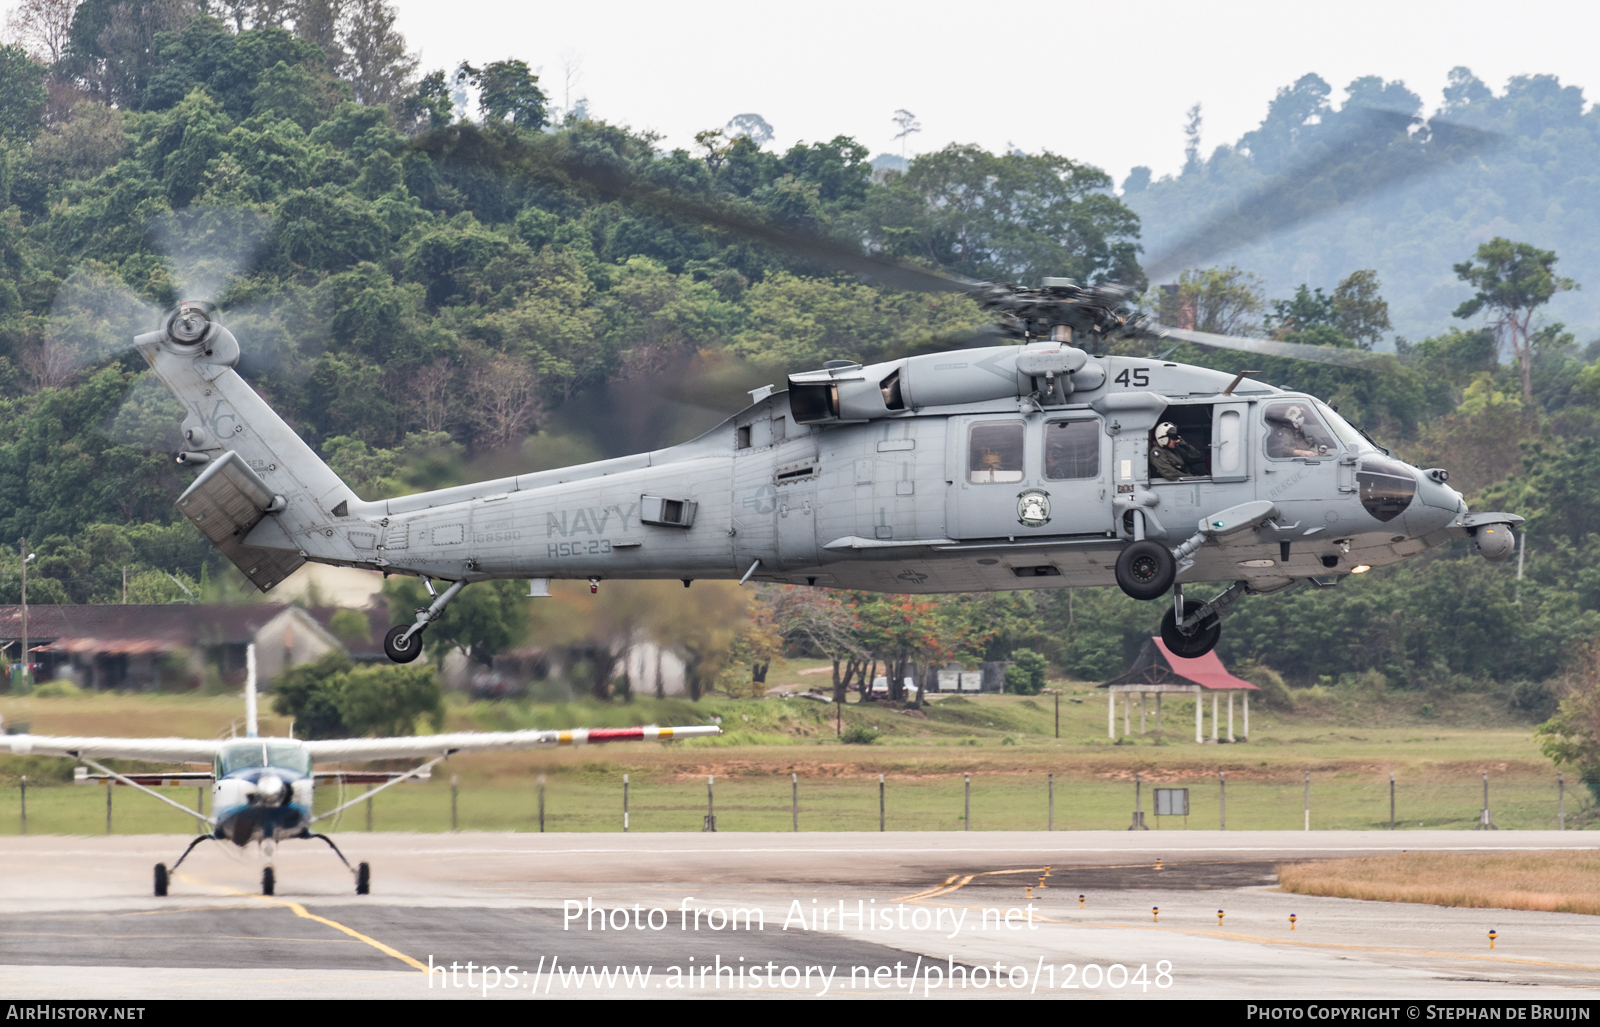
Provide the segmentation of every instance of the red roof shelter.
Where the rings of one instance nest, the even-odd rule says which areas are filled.
[[[1136,692],[1141,699],[1140,732],[1146,731],[1146,696],[1156,695],[1156,729],[1161,730],[1161,700],[1164,693],[1185,693],[1194,695],[1196,700],[1195,719],[1196,743],[1204,742],[1203,719],[1203,693],[1212,694],[1212,744],[1219,741],[1219,695],[1225,692],[1228,696],[1226,741],[1232,742],[1248,738],[1249,693],[1260,689],[1229,672],[1214,651],[1193,659],[1174,656],[1159,637],[1153,637],[1142,648],[1132,667],[1125,673],[1099,686],[1108,690],[1108,736],[1115,738],[1116,695],[1120,692],[1124,697],[1123,735],[1131,734],[1131,697]],[[1234,733],[1234,695],[1237,691],[1243,695],[1243,734],[1236,739]]]

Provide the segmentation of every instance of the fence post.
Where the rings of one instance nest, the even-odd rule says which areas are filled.
[[[27,781],[27,776],[22,774],[20,782],[21,812],[21,829],[20,834],[27,835],[27,808],[26,803]]]
[[[1054,800],[1053,787],[1053,773],[1047,775],[1048,787],[1048,809],[1047,830],[1053,831]]]
[[[792,812],[792,826],[793,832],[798,832],[798,794],[797,773],[792,772],[791,776],[792,800],[791,804]]]
[[[372,784],[368,784],[366,790],[368,797],[365,802],[366,828],[367,833],[371,833],[373,829],[373,799],[370,797],[373,790]]]
[[[629,774],[625,773],[623,781],[623,833],[629,833],[629,791],[630,781]]]
[[[1219,771],[1220,818],[1220,830],[1226,830],[1226,775],[1225,771]]]
[[[1483,806],[1480,817],[1480,821],[1475,830],[1498,830],[1498,826],[1493,823],[1489,805],[1489,789],[1488,774],[1485,770],[1482,775],[1483,781]]]
[[[538,781],[538,813],[539,833],[545,833],[545,801],[546,775],[540,774]]]
[[[1389,829],[1393,832],[1396,828],[1396,808],[1395,785],[1395,776],[1393,772],[1390,772],[1389,777],[1390,818]]]
[[[204,787],[200,785],[197,789],[197,799],[196,812],[204,815]]]
[[[1564,823],[1565,819],[1564,806],[1564,778],[1562,773],[1558,771],[1558,830],[1565,831]],[[25,804],[24,806],[24,834],[25,832]],[[23,778],[25,788],[26,778]]]
[[[964,774],[964,816],[963,818],[964,830],[970,830],[970,774]]]
[[[708,775],[707,788],[707,796],[708,806],[702,830],[704,832],[717,832],[714,810],[714,794],[713,790],[714,780],[714,775]]]
[[[885,831],[885,788],[884,775],[880,773],[879,778],[880,833]]]
[[[1060,719],[1059,715],[1060,711],[1059,705],[1060,699],[1060,689],[1055,689],[1054,694],[1055,735],[1056,740],[1060,738]]]
[[[1304,830],[1309,832],[1309,808],[1310,786],[1310,772],[1306,771],[1304,777]]]
[[[114,782],[108,778],[106,785],[106,835],[112,835],[112,789]]]
[[[451,831],[455,833],[458,829],[458,807],[457,803],[458,793],[458,776],[453,774],[451,778],[451,804],[450,808],[451,812]]]

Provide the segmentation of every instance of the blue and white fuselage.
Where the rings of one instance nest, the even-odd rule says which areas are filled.
[[[215,759],[213,793],[214,827],[213,836],[243,846],[253,841],[273,841],[300,836],[309,829],[312,817],[314,779],[311,756],[302,742],[292,739],[256,738],[231,741],[219,750]]]

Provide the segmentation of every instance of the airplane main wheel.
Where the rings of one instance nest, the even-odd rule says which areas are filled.
[[[356,891],[357,895],[365,895],[369,894],[370,888],[370,865],[364,861],[358,864],[357,872]]]
[[[1152,600],[1160,597],[1172,587],[1176,572],[1176,561],[1169,549],[1155,541],[1147,539],[1133,542],[1123,549],[1115,564],[1115,576],[1117,584],[1130,597],[1140,600]]]
[[[264,868],[262,876],[261,893],[265,896],[272,896],[275,892],[275,875],[274,870],[271,866]]]
[[[1164,615],[1160,627],[1162,639],[1168,650],[1175,656],[1188,659],[1197,658],[1211,652],[1220,639],[1221,627],[1220,619],[1214,614],[1196,626],[1190,634],[1185,634],[1178,629],[1174,612],[1170,607]],[[1190,616],[1205,604],[1194,600],[1185,600],[1185,617]]]
[[[163,863],[157,863],[154,868],[154,896],[163,897],[168,895],[169,875],[167,866]]]
[[[422,652],[422,629],[418,629],[408,638],[403,637],[412,625],[402,624],[391,628],[385,635],[384,650],[388,658],[394,663],[407,663],[415,661]]]

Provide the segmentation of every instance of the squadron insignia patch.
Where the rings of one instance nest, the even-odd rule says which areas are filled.
[[[1034,527],[1042,526],[1050,521],[1050,504],[1049,493],[1041,489],[1033,488],[1019,493],[1017,507],[1019,523],[1025,526]]]

